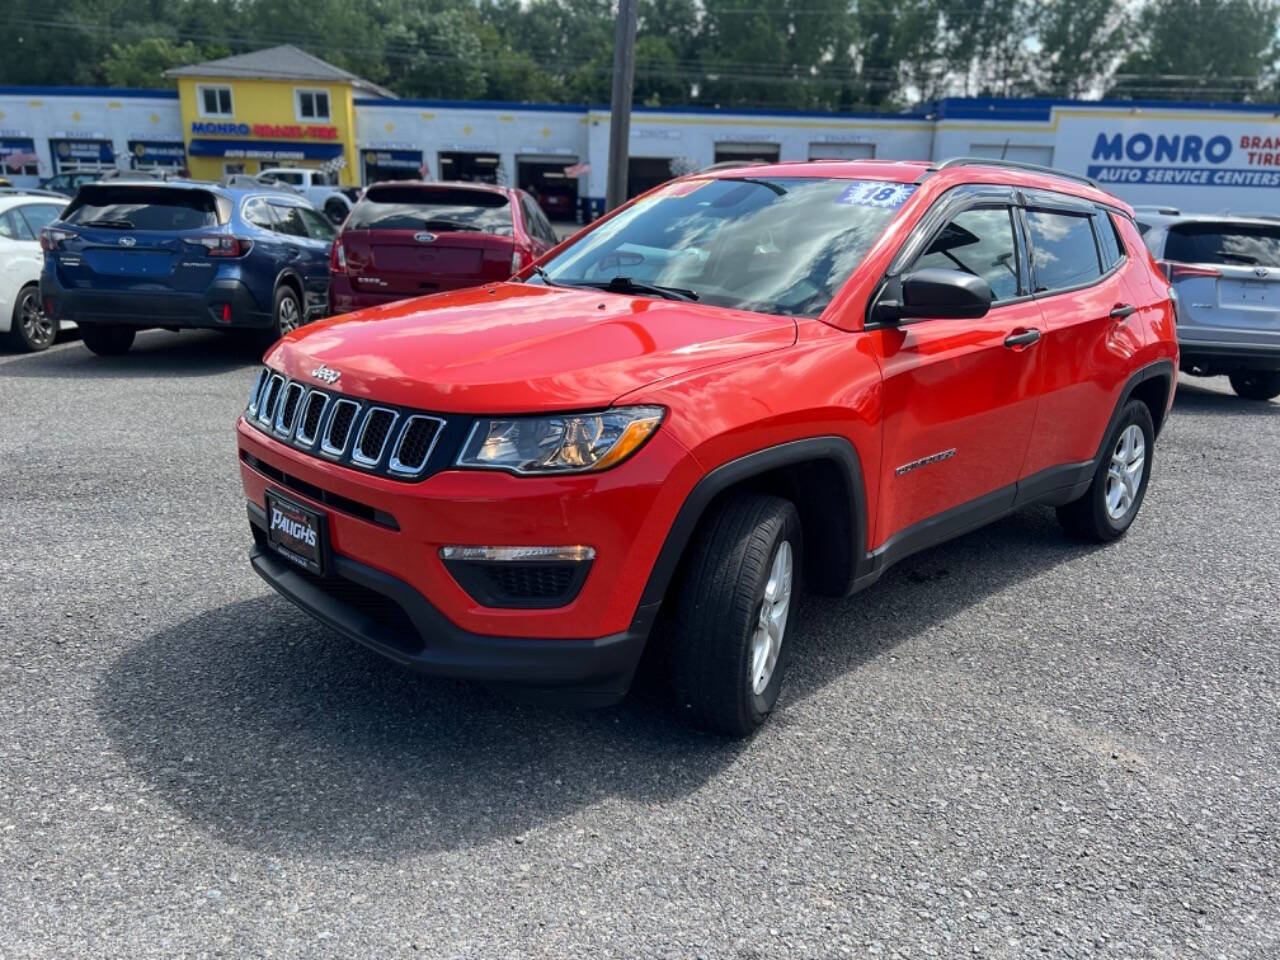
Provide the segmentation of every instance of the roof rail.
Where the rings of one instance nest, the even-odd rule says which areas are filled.
[[[1097,189],[1102,189],[1096,180],[1090,177],[1047,166],[1008,159],[975,157],[956,157],[944,161],[925,172],[930,173],[953,167],[977,165],[982,165],[1017,169],[1055,176],[1083,183]]]

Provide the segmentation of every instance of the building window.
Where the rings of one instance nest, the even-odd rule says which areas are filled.
[[[201,117],[233,117],[232,91],[229,86],[202,86],[197,87],[197,95]]]
[[[331,119],[329,94],[327,90],[319,89],[300,89],[295,89],[296,117],[299,121],[327,121]]]

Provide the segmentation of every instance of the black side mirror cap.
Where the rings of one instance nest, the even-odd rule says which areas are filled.
[[[934,268],[923,268],[888,281],[880,291],[868,320],[877,323],[896,323],[916,319],[975,319],[986,315],[990,310],[993,295],[989,285],[983,278],[957,270]]]

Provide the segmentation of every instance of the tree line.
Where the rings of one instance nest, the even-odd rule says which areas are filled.
[[[635,101],[640,104],[843,110],[895,110],[943,96],[1037,96],[1250,102],[1280,100],[1278,65],[1279,0],[639,0]],[[6,55],[0,59],[0,84],[164,87],[167,68],[289,42],[407,97],[603,104],[609,99],[616,10],[611,0],[61,0],[6,0]]]

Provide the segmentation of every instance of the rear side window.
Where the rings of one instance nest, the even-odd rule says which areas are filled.
[[[961,212],[942,229],[913,266],[917,268],[937,268],[957,270],[983,278],[990,284],[994,302],[1006,301],[1017,296],[1019,291],[1018,260],[1010,207],[972,209]]]
[[[1166,259],[1178,262],[1275,267],[1280,265],[1280,223],[1274,226],[1226,223],[1196,222],[1175,224],[1169,227],[1164,254]]]
[[[12,240],[35,240],[36,236],[32,232],[24,219],[17,215],[17,211],[11,211],[0,214],[0,236]]]
[[[1056,211],[1032,210],[1027,213],[1032,249],[1033,273],[1036,293],[1065,289],[1087,284],[1100,278],[1102,271],[1091,219],[1088,215]]]
[[[299,207],[280,204],[272,204],[277,222],[274,227],[276,232],[286,235],[300,237],[306,237],[309,235]]]
[[[1104,270],[1110,270],[1120,262],[1123,257],[1124,248],[1111,214],[1104,210],[1095,214],[1095,224],[1100,245]]]
[[[509,236],[514,228],[508,197],[501,193],[461,188],[410,187],[383,186],[370,188],[354,209],[347,224],[347,229],[407,229],[439,231],[478,231]]]
[[[123,229],[166,231],[185,231],[218,225],[223,219],[215,196],[207,191],[156,187],[84,185],[63,216],[64,222],[89,226],[95,225]]]
[[[313,210],[306,208],[297,208],[300,215],[305,224],[309,236],[313,239],[327,242],[332,241],[336,234],[335,229],[329,221]]]

